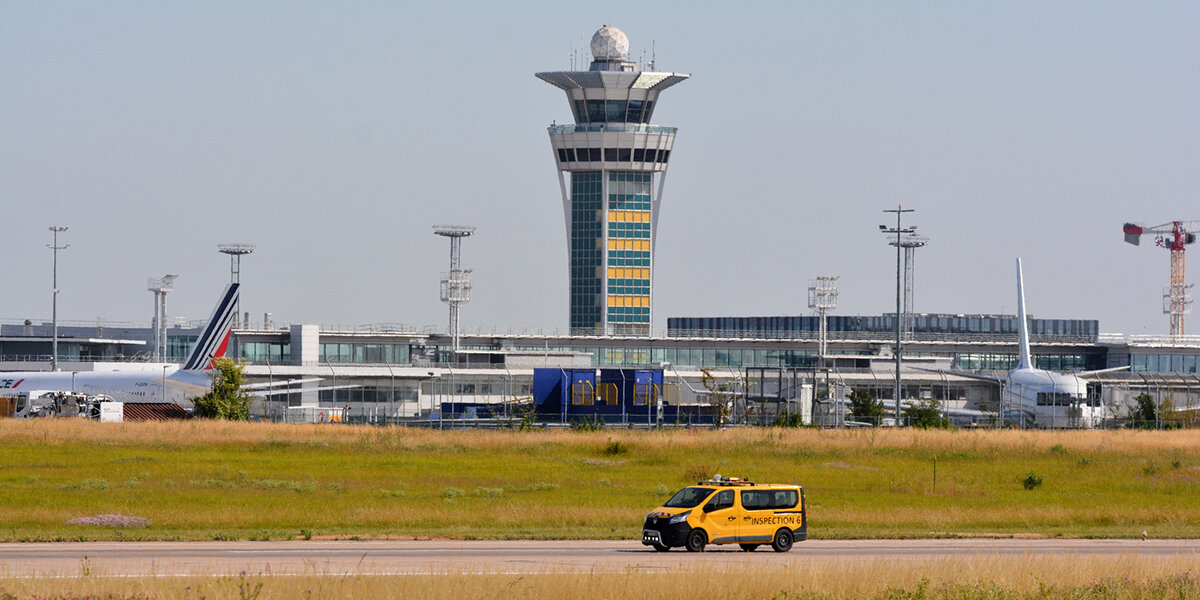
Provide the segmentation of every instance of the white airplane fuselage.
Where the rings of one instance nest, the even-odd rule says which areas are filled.
[[[86,394],[90,396],[103,395],[114,401],[131,403],[160,402],[182,403],[186,400],[205,394],[211,389],[211,376],[205,372],[181,371],[176,367],[169,367],[163,372],[134,370],[126,371],[31,372],[11,373],[0,373],[0,395],[13,394],[25,391],[54,391]]]
[[[1020,420],[1020,415],[1011,415],[1012,412],[1022,412],[1039,425],[1049,427],[1095,427],[1102,419],[1102,408],[1094,401],[1089,401],[1086,381],[1073,374],[1058,373],[1034,368],[1016,368],[1004,379],[1001,400],[1004,410],[1015,420]]]

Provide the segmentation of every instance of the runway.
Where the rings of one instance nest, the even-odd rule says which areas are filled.
[[[1195,557],[1200,566],[1200,540],[1122,540],[996,539],[938,540],[859,540],[807,541],[797,544],[790,553],[779,554],[763,547],[752,553],[741,552],[736,546],[712,546],[704,553],[690,553],[677,549],[661,554],[635,541],[366,541],[18,543],[0,544],[0,577],[77,576],[85,573],[100,576],[237,574],[241,571],[257,574],[384,574],[413,575],[450,573],[581,572],[597,570],[662,570],[703,567],[710,568],[780,567],[799,566],[815,560],[845,561],[979,555]]]

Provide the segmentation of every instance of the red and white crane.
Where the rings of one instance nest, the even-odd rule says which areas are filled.
[[[1195,231],[1200,230],[1200,221],[1172,221],[1158,226],[1148,227],[1133,223],[1126,223],[1123,228],[1125,241],[1134,245],[1140,245],[1141,236],[1147,234],[1155,235],[1155,245],[1169,250],[1171,254],[1171,272],[1170,287],[1164,289],[1163,300],[1163,311],[1170,316],[1170,334],[1172,341],[1181,341],[1184,334],[1184,315],[1190,313],[1192,301],[1190,291],[1191,285],[1185,284],[1185,259],[1184,254],[1186,247],[1196,241]]]

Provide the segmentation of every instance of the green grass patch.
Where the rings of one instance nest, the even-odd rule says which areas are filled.
[[[811,538],[907,537],[999,535],[1114,537],[1200,537],[1200,432],[972,432],[771,430],[644,432],[627,431],[485,432],[209,423],[123,425],[43,421],[0,423],[0,504],[0,540],[217,539],[225,540],[427,536],[477,539],[636,538],[643,516],[678,489],[718,473],[766,482],[799,483],[806,487]],[[132,515],[151,520],[149,528],[121,531],[64,525],[70,519],[107,514]]]

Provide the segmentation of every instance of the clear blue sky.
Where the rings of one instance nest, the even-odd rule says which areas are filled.
[[[1168,252],[1122,243],[1121,223],[1200,218],[1200,2],[1027,2],[569,3],[11,2],[0,4],[0,186],[5,234],[0,237],[0,319],[50,318],[50,224],[69,225],[60,259],[60,318],[148,321],[153,312],[146,277],[179,273],[168,307],[172,316],[205,317],[228,276],[228,261],[214,249],[221,242],[254,242],[259,250],[243,262],[243,309],[284,322],[435,324],[444,329],[447,309],[438,300],[438,274],[447,267],[447,243],[430,232],[435,223],[475,223],[480,231],[464,243],[464,265],[474,269],[474,301],[463,310],[465,328],[564,328],[567,322],[567,255],[560,194],[545,127],[571,118],[562,92],[532,77],[536,71],[568,69],[570,52],[605,23],[625,30],[635,59],[655,41],[658,70],[692,73],[693,78],[665,93],[655,121],[680,128],[666,185],[656,254],[655,328],[669,316],[805,314],[807,280],[819,275],[841,275],[841,314],[880,314],[894,307],[894,252],[878,232],[885,210],[902,202],[932,243],[917,253],[915,308],[920,312],[1014,312],[1013,258],[1024,257],[1030,313],[1038,317],[1098,318],[1105,332],[1166,333],[1160,294],[1168,282]]]

